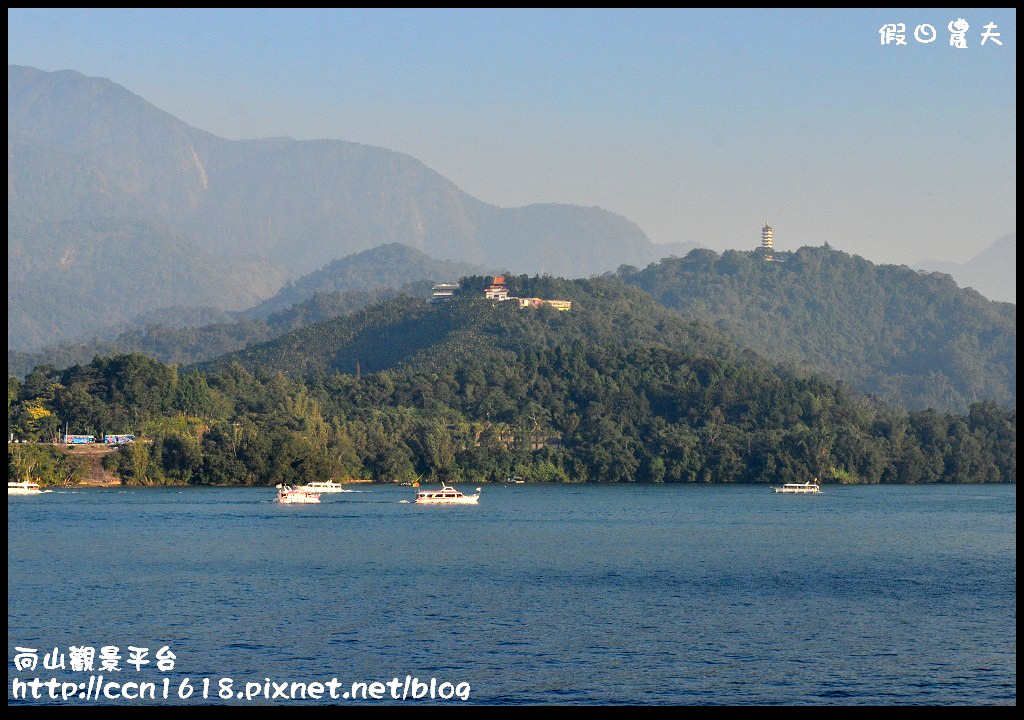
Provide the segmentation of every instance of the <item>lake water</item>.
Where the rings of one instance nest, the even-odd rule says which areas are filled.
[[[470,683],[469,703],[790,704],[1016,704],[1016,486],[825,486],[821,496],[775,496],[762,486],[484,486],[479,506],[443,507],[411,505],[412,488],[361,486],[361,492],[323,495],[321,505],[278,506],[273,489],[87,489],[8,499],[8,695],[15,677],[84,681],[97,673],[42,669],[43,653],[78,646],[148,647],[151,665],[103,674],[118,680],[171,681],[172,702],[199,705],[198,693],[183,701],[172,696],[183,678],[212,680],[209,703],[218,703],[218,680],[229,677],[238,690],[248,681],[385,682],[408,675],[426,682]],[[33,672],[14,670],[15,647],[38,649],[39,665]],[[176,655],[174,670],[157,671],[153,654],[165,644]],[[260,695],[248,704],[272,702]]]

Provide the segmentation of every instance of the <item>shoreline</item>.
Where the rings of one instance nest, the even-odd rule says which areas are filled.
[[[68,485],[46,485],[40,484],[40,488],[53,490],[64,489],[116,488],[127,489],[182,489],[186,488],[205,489],[238,489],[242,488],[265,489],[275,489],[274,485],[257,485],[235,484],[227,485],[205,484],[127,484],[120,482],[87,481]],[[521,484],[529,486],[589,486],[674,487],[746,487],[771,488],[777,486],[772,483],[629,483],[604,482],[534,482]],[[820,484],[822,488],[855,487],[861,486],[874,487],[933,487],[937,486],[968,487],[1017,486],[1015,482],[999,483],[964,483],[939,482],[935,483],[842,483]],[[443,481],[447,484],[458,486],[471,485],[513,487],[520,487],[520,485],[497,481],[478,480],[457,482]],[[377,482],[369,480],[359,481],[339,484],[344,485],[394,487],[407,487],[411,490],[417,489],[394,482]],[[440,482],[421,483],[421,485],[436,485]]]

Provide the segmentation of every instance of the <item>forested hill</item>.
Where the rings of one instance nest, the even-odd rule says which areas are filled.
[[[858,391],[874,394],[911,409],[933,408],[963,412],[971,403],[987,399],[1010,405],[1016,404],[1016,306],[987,300],[972,290],[959,288],[949,275],[920,273],[903,266],[878,265],[827,247],[804,247],[793,253],[775,253],[776,262],[767,262],[760,251],[716,253],[697,249],[684,257],[666,259],[643,270],[620,267],[619,276],[687,318],[713,323],[742,346],[754,349],[772,359],[794,363],[841,378]]]
[[[573,300],[570,313],[547,307],[520,309],[515,302],[490,302],[479,297],[488,278],[464,278],[465,294],[447,306],[405,299],[383,302],[352,315],[311,326],[196,369],[180,370],[134,354],[100,359],[59,372],[45,367],[9,384],[9,427],[20,437],[47,437],[65,424],[79,432],[136,432],[152,440],[125,448],[108,465],[129,483],[267,484],[350,477],[389,482],[420,477],[428,482],[488,482],[519,474],[529,481],[778,483],[819,478],[827,482],[1015,482],[1015,411],[992,403],[976,404],[963,416],[927,411],[909,414],[851,393],[841,382],[776,368],[753,352],[738,350],[712,327],[683,319],[614,277],[577,281],[521,277],[509,279],[512,295]]]
[[[572,300],[572,312],[560,312],[548,306],[524,311],[514,301],[498,302],[483,299],[487,278],[470,276],[462,279],[463,294],[452,305],[430,305],[426,301],[402,298],[369,307],[354,314],[318,323],[203,364],[204,369],[237,362],[252,370],[278,371],[298,379],[329,372],[366,373],[392,369],[402,364],[426,368],[441,368],[470,361],[475,357],[499,359],[535,349],[576,344],[616,345],[649,344],[727,360],[738,355],[737,347],[711,326],[685,321],[654,302],[649,296],[614,279],[568,280],[550,277],[506,276],[512,296]]]

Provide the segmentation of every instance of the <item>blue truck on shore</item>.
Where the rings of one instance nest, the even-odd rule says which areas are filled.
[[[135,442],[136,438],[133,434],[104,434],[102,438],[102,443],[108,445],[122,445]],[[96,439],[94,435],[85,435],[65,434],[63,442],[67,445],[94,444],[97,443]]]

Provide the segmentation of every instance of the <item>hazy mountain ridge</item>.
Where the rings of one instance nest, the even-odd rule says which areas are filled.
[[[422,299],[429,297],[431,286],[437,282],[455,282],[464,275],[479,274],[483,269],[471,265],[436,260],[415,249],[399,244],[390,244],[339,259],[310,274],[289,283],[271,298],[245,310],[227,313],[214,307],[168,307],[139,314],[132,321],[95,328],[92,334],[33,352],[8,350],[9,375],[23,376],[38,365],[53,365],[61,368],[89,361],[95,356],[139,351],[162,362],[194,363],[245,347],[251,343],[262,342],[293,329],[358,310],[368,305],[402,294]]]
[[[149,323],[142,327],[124,331],[111,338],[85,340],[65,343],[34,353],[8,351],[8,376],[23,377],[37,367],[47,365],[60,368],[89,363],[93,358],[128,353],[140,353],[163,363],[193,364],[264,342],[293,330],[357,311],[365,307],[400,296],[410,299],[421,299],[429,293],[429,282],[408,284],[400,289],[381,287],[368,291],[353,290],[317,294],[306,300],[266,316],[243,314],[237,317],[202,324],[170,325],[166,323]]]
[[[916,267],[927,271],[945,273],[951,275],[960,287],[971,288],[992,300],[1012,303],[1016,303],[1016,233],[1011,233],[1002,237],[966,263],[961,264],[927,260],[919,262]]]
[[[86,335],[147,311],[193,303],[238,310],[249,307],[281,285],[285,278],[279,268],[258,258],[232,258],[206,253],[192,240],[172,230],[140,219],[93,218],[84,220],[22,226],[12,223],[8,229],[8,347],[17,350],[52,344],[61,338]]]
[[[397,241],[444,260],[579,277],[611,270],[623,263],[643,264],[659,258],[664,248],[654,245],[634,223],[602,209],[560,205],[501,208],[477,200],[414,158],[389,150],[337,140],[298,141],[290,138],[229,141],[193,127],[110,81],[70,71],[49,72],[9,65],[8,104],[9,218],[20,223],[19,238],[28,245],[46,244],[55,220],[79,222],[93,218],[139,221],[165,227],[189,240],[210,256],[236,255],[262,264],[249,286],[260,301],[279,289],[267,281],[310,271],[342,256]],[[50,312],[12,295],[16,307],[9,315],[9,348],[22,349],[67,337],[68,328],[57,324],[49,332]],[[95,285],[76,295],[83,312],[124,311],[118,322],[152,308],[146,296],[111,295]],[[150,274],[169,279],[186,293],[207,294],[198,303],[211,304],[210,289],[187,285],[198,276],[184,264],[167,265],[168,257],[148,254],[139,261],[166,265]],[[43,275],[36,279],[40,293],[63,293]],[[88,270],[98,275],[110,269],[99,263]],[[8,255],[17,275],[19,258]],[[235,302],[221,307],[237,310],[243,303]]]
[[[272,297],[245,312],[251,316],[263,316],[280,311],[318,295],[346,291],[371,291],[382,288],[398,288],[420,280],[432,284],[443,282],[452,283],[467,275],[482,274],[485,268],[464,263],[437,260],[420,251],[403,244],[392,243],[347,256],[331,262],[319,269],[287,284]],[[422,293],[425,298],[430,293]]]
[[[377,285],[388,270],[365,270],[370,285],[361,296],[336,294],[360,273],[332,260],[396,242],[439,259],[438,280],[490,270],[582,277],[621,267],[625,280],[650,279],[648,290],[664,303],[705,322],[713,322],[749,348],[846,379],[856,387],[909,406],[961,409],[978,398],[1015,403],[1015,311],[994,310],[977,294],[956,289],[950,280],[872,265],[858,258],[841,271],[806,248],[792,255],[798,262],[746,265],[744,253],[703,251],[682,259],[688,244],[654,245],[633,222],[597,208],[547,204],[508,209],[482,203],[413,158],[396,152],[338,140],[298,141],[286,137],[230,142],[190,126],[112,82],[67,71],[54,73],[9,66],[9,364],[29,360],[10,351],[95,333],[166,305],[202,305],[237,311],[267,300],[254,314],[281,313],[292,307],[305,324],[388,297]],[[109,345],[82,344],[58,356],[68,359],[101,347],[116,351],[148,348],[166,361],[188,362],[271,339],[273,333],[299,326],[283,323],[271,328],[220,323],[212,329],[177,335],[168,328],[140,329]],[[282,288],[290,274],[280,264],[322,268]],[[638,268],[669,254],[677,258],[641,272]],[[174,341],[186,348],[175,356],[165,354]],[[796,274],[813,267],[819,275]],[[404,274],[396,263],[390,275]],[[692,285],[673,286],[681,278]]]
[[[9,201],[8,222],[26,225],[39,222],[47,223],[100,217],[139,216],[144,213],[141,204],[127,192],[111,184],[102,172],[68,152],[49,145],[24,134],[8,130],[8,195]]]

